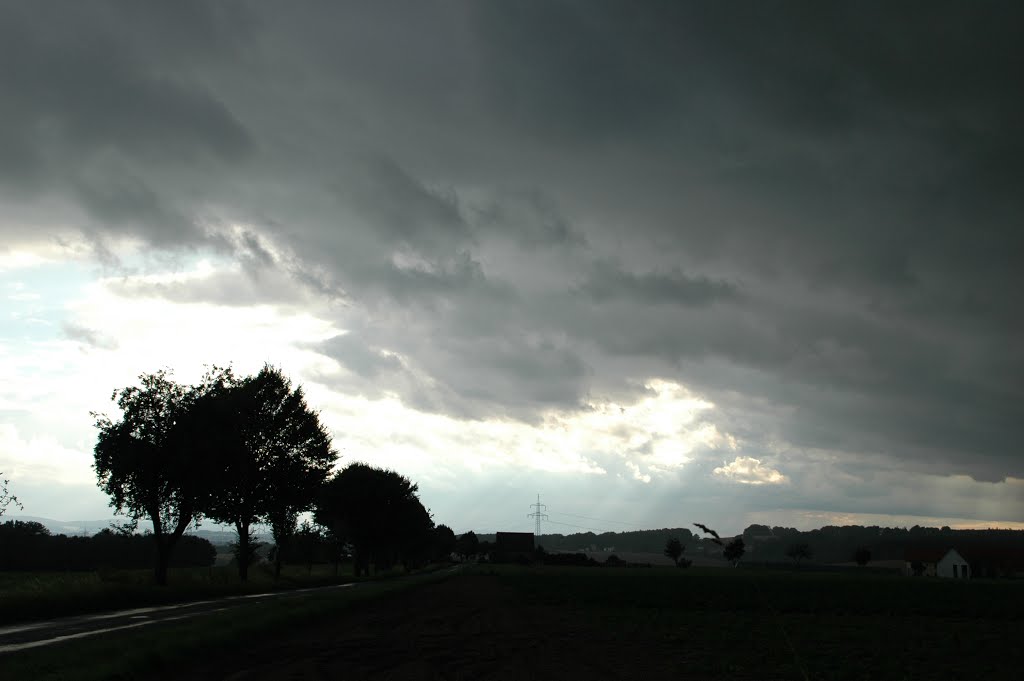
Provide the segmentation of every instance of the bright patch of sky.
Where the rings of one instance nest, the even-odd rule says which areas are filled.
[[[90,411],[112,411],[111,391],[134,383],[139,374],[170,366],[179,381],[194,382],[209,364],[232,365],[242,373],[254,372],[266,362],[279,366],[305,387],[308,399],[332,431],[343,463],[362,461],[397,469],[417,482],[437,522],[451,522],[457,530],[530,529],[523,512],[527,494],[543,490],[561,511],[629,518],[641,525],[683,525],[703,504],[729,504],[741,488],[762,490],[764,506],[792,487],[789,472],[801,475],[805,483],[838,494],[866,483],[861,477],[842,471],[840,455],[824,450],[787,462],[784,444],[758,454],[744,451],[744,440],[721,430],[708,417],[717,407],[676,382],[655,377],[638,377],[644,388],[632,402],[592,396],[585,410],[548,410],[539,424],[499,418],[469,420],[414,409],[392,394],[372,399],[338,390],[331,381],[345,368],[312,347],[347,330],[317,315],[316,308],[280,304],[224,305],[167,298],[168,286],[197,285],[239,275],[239,264],[205,254],[163,263],[128,253],[115,274],[74,262],[23,259],[24,266],[0,271],[0,286],[12,294],[0,341],[0,464],[26,506],[25,514],[70,520],[109,517],[105,497],[96,489],[90,463],[95,434]],[[995,517],[1022,491],[1018,480],[979,484],[966,476],[915,477],[913,495],[958,498],[964,517],[927,516],[928,520],[957,527],[986,526],[986,521],[966,518]],[[773,523],[804,527],[845,522],[896,524],[916,516],[845,511],[795,511],[783,504],[772,513]],[[722,521],[726,532],[766,518],[733,501],[734,511]],[[686,487],[691,507],[671,502]],[[549,526],[546,531],[575,531],[571,524]],[[624,529],[609,522],[595,529]],[[884,488],[899,487],[896,476]]]
[[[714,427],[698,419],[701,413],[714,407],[673,382],[650,379],[641,398],[632,404],[595,399],[587,411],[575,412],[550,411],[539,426],[501,419],[468,421],[411,409],[395,398],[370,399],[342,394],[304,377],[327,376],[340,369],[334,361],[309,349],[310,345],[344,332],[314,314],[272,305],[235,307],[196,302],[176,302],[148,293],[155,286],[212,279],[238,266],[210,258],[199,258],[159,271],[150,263],[127,263],[117,275],[98,273],[76,264],[46,263],[4,273],[22,291],[36,291],[45,303],[46,333],[4,341],[0,351],[5,355],[0,392],[0,468],[17,484],[29,489],[43,484],[87,486],[92,481],[91,452],[94,436],[90,411],[112,411],[111,391],[133,383],[139,374],[170,366],[180,382],[196,381],[207,364],[232,365],[241,373],[256,371],[265,361],[279,366],[305,387],[310,400],[333,432],[344,462],[362,460],[395,468],[437,492],[453,492],[475,476],[514,476],[525,471],[591,476],[625,476],[646,482],[686,466],[695,447],[716,446],[725,441]],[[38,515],[65,516],[62,507],[36,508],[31,494],[21,493],[27,511]]]
[[[0,342],[10,351],[20,353],[28,344],[60,337],[62,323],[67,317],[67,302],[77,294],[94,277],[93,268],[83,263],[61,263],[38,259],[25,258],[8,262],[6,267],[0,266],[0,297],[3,301],[3,313],[0,317]]]

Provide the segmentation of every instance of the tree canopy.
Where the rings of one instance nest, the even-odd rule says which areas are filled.
[[[681,541],[676,537],[667,539],[664,550],[664,555],[672,559],[677,567],[684,550]]]
[[[443,524],[435,527],[434,534],[434,539],[437,558],[444,561],[450,560],[451,554],[455,552],[456,544],[457,540],[453,530],[448,526]]]
[[[338,538],[351,544],[354,550],[354,569],[356,576],[368,575],[371,563],[377,568],[387,568],[401,561],[408,566],[422,561],[424,552],[432,550],[433,522],[417,496],[418,486],[396,472],[362,463],[352,463],[326,482],[314,513],[317,522],[329,528]]]
[[[456,544],[456,552],[465,559],[478,555],[480,542],[476,534],[471,530],[458,537]]]
[[[786,556],[793,560],[796,565],[799,565],[802,560],[811,558],[813,554],[809,545],[805,542],[797,542],[786,548]]]
[[[740,560],[746,551],[744,543],[742,538],[738,537],[726,545],[723,552],[724,558],[736,565]]]
[[[111,398],[122,412],[122,417],[115,421],[104,414],[92,413],[99,433],[94,450],[94,466],[99,486],[110,498],[110,503],[116,512],[127,515],[133,524],[146,517],[152,524],[157,549],[155,576],[158,584],[165,584],[171,551],[189,525],[201,518],[205,487],[198,447],[194,446],[198,433],[183,434],[180,427],[191,408],[202,396],[221,385],[230,378],[230,371],[214,368],[206,374],[198,386],[184,386],[174,381],[167,370],[140,375],[140,386],[130,386],[113,393]]]
[[[134,522],[148,517],[157,546],[156,582],[164,585],[171,551],[187,527],[205,517],[234,525],[239,534],[238,548],[240,576],[245,579],[253,547],[250,532],[254,523],[271,523],[278,543],[284,543],[293,532],[298,513],[310,509],[337,456],[331,446],[330,435],[306,403],[301,388],[294,388],[280,370],[266,365],[258,374],[238,379],[230,369],[211,368],[197,386],[178,385],[166,370],[140,376],[140,385],[127,387],[112,395],[123,415],[117,422],[103,414],[93,414],[99,431],[94,463],[99,485],[111,498],[111,505]]]
[[[211,489],[204,499],[202,510],[210,519],[234,525],[238,534],[238,564],[241,578],[245,580],[252,551],[251,528],[258,523],[270,524],[276,541],[280,547],[294,534],[298,514],[312,507],[321,487],[337,458],[328,431],[320,423],[318,414],[308,407],[301,387],[293,388],[289,379],[278,369],[268,365],[255,375],[227,382],[205,396],[192,411],[193,426],[211,434],[204,446]]]

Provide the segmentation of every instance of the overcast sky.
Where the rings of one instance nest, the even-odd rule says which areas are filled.
[[[561,532],[707,524],[732,533],[753,522],[809,528],[833,523],[1024,527],[1024,341],[1023,46],[1018,3],[682,3],[670,2],[78,3],[1,1],[0,10],[0,466],[30,515],[68,520],[111,516],[92,470],[92,410],[114,413],[110,393],[163,366],[190,382],[212,363],[251,373],[270,361],[303,385],[343,457],[394,468],[416,481],[435,519],[460,531],[529,530],[528,507],[539,493]]]

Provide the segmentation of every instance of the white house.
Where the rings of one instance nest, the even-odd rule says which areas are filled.
[[[966,559],[954,549],[950,548],[939,561],[936,567],[936,573],[938,577],[957,578],[965,579],[970,578],[970,568]]]
[[[968,579],[972,576],[968,560],[954,549],[950,548],[944,551],[940,549],[909,549],[905,555],[905,574],[912,576],[933,576],[958,579]]]

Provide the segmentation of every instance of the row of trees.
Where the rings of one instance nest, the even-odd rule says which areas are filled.
[[[619,552],[658,553],[663,550],[666,536],[677,537],[683,546],[692,550],[700,545],[700,538],[696,536],[687,528],[663,528],[648,530],[633,530],[621,532],[610,532],[596,533],[588,531],[566,535],[560,534],[546,534],[536,537],[548,551],[584,551],[596,547],[600,549],[612,547]]]
[[[149,536],[120,533],[107,529],[92,536],[78,536],[54,535],[43,525],[34,521],[11,520],[0,524],[0,571],[72,571],[105,569],[137,569],[150,566],[154,563],[155,545]],[[207,540],[196,536],[184,535],[176,548],[170,565],[177,567],[206,567],[213,564],[216,553],[214,546]]]
[[[94,466],[100,488],[109,495],[115,511],[127,516],[132,530],[143,518],[152,523],[157,584],[166,584],[171,555],[187,528],[205,518],[235,527],[238,537],[236,553],[240,578],[245,581],[256,547],[252,534],[257,525],[271,526],[277,575],[296,533],[299,515],[310,510],[326,535],[322,543],[337,556],[345,544],[353,546],[356,575],[367,573],[370,564],[388,567],[401,560],[408,565],[427,560],[433,547],[434,527],[429,513],[418,500],[417,486],[397,473],[356,463],[331,476],[337,457],[327,430],[307,404],[301,387],[295,387],[279,369],[267,365],[255,375],[239,377],[229,368],[211,368],[196,385],[179,385],[166,370],[140,376],[140,384],[115,391],[112,396],[122,414],[117,421],[103,414],[93,414],[99,433],[94,452]]]
[[[853,561],[863,565],[871,561],[902,560],[908,547],[948,548],[955,545],[960,552],[976,548],[1012,550],[1024,541],[1024,531],[1003,529],[971,530],[959,530],[948,527],[928,527],[892,528],[876,526],[828,526],[807,531],[790,528],[755,524],[746,528],[743,533],[751,558],[759,562],[782,562],[788,560],[798,563],[810,559],[823,563],[833,563]]]

